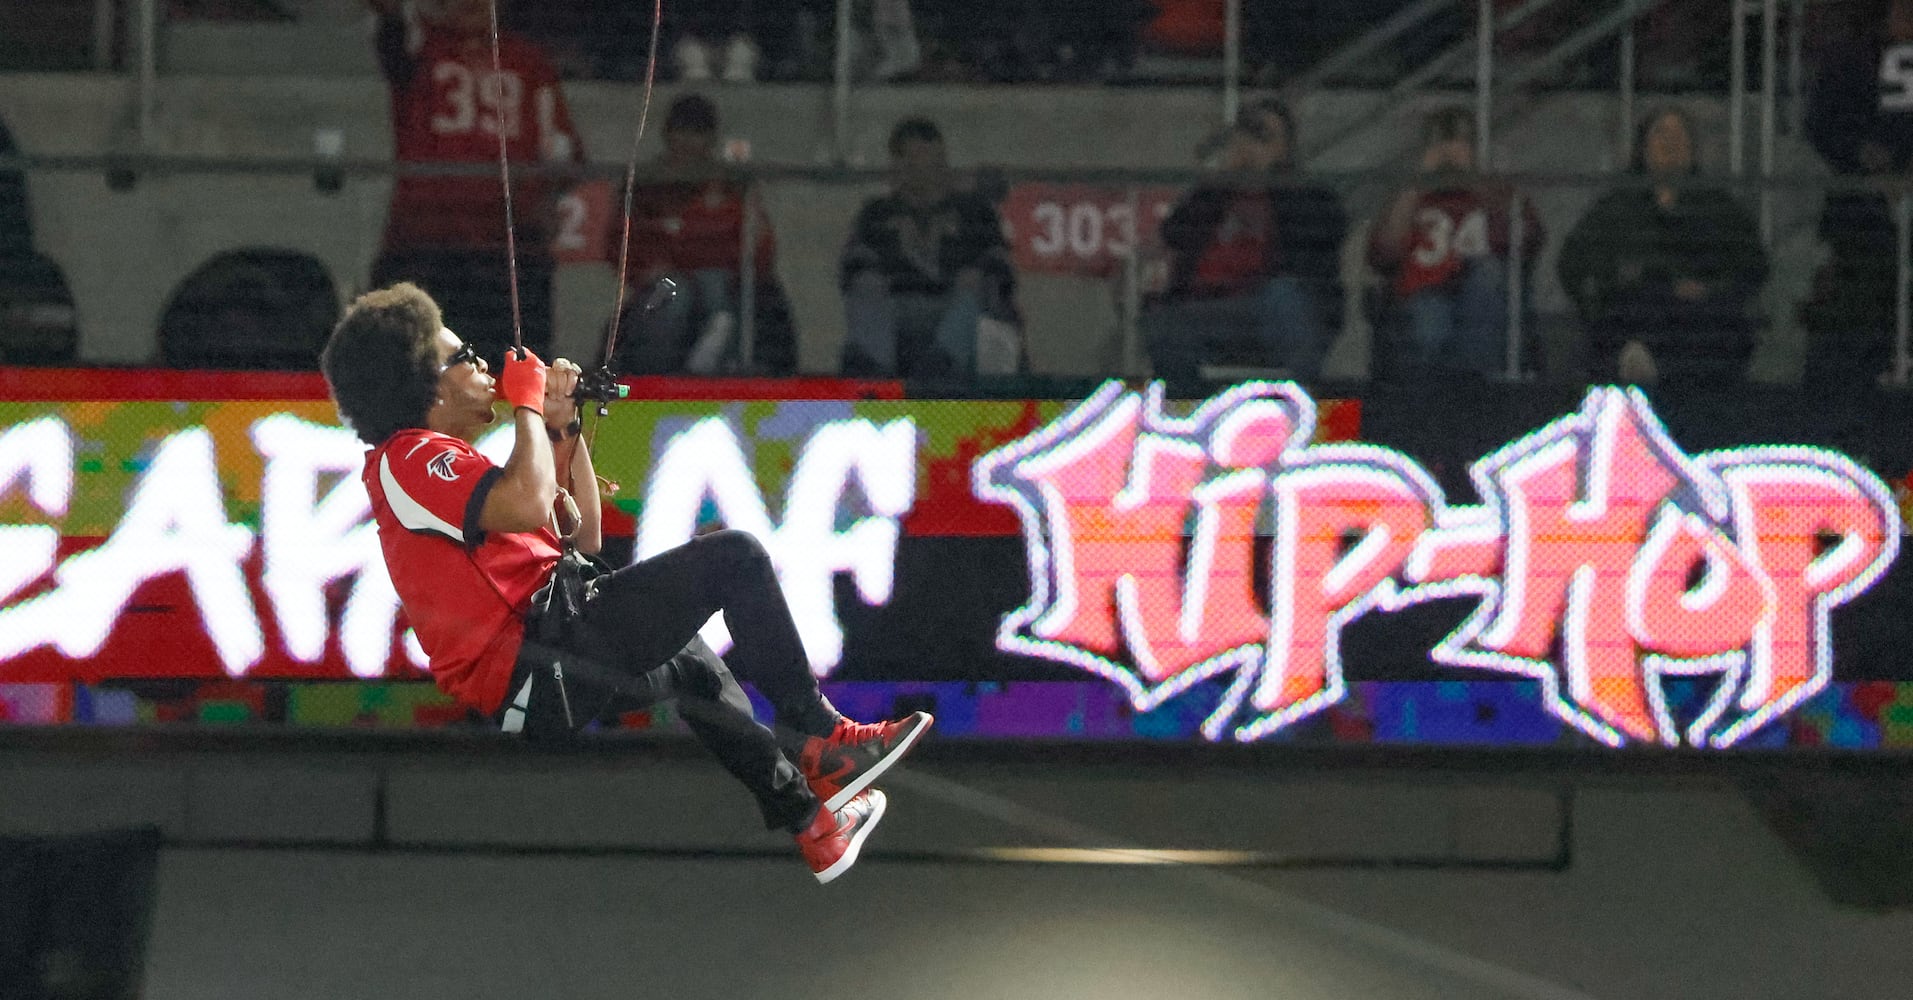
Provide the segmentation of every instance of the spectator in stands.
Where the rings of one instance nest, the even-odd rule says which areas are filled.
[[[726,82],[747,83],[757,80],[760,49],[749,24],[753,5],[746,0],[699,0],[693,3],[666,6],[666,23],[675,37],[671,50],[678,80],[689,82],[705,82],[720,78]]]
[[[1650,114],[1641,125],[1633,169],[1653,183],[1614,190],[1599,198],[1568,235],[1559,254],[1558,274],[1583,319],[1590,345],[1590,373],[1596,380],[1652,381],[1674,389],[1728,384],[1742,379],[1755,344],[1756,326],[1751,307],[1766,280],[1768,264],[1755,219],[1728,191],[1686,183],[1699,173],[1694,128],[1683,112],[1669,109]]]
[[[1508,322],[1509,267],[1530,265],[1542,247],[1543,227],[1525,195],[1518,198],[1523,251],[1519,262],[1511,261],[1511,212],[1518,197],[1508,184],[1477,175],[1473,118],[1465,109],[1445,109],[1431,113],[1425,125],[1420,163],[1423,179],[1396,192],[1372,228],[1368,258],[1386,282],[1379,296],[1374,364],[1377,377],[1410,380],[1423,375],[1494,374],[1504,370]]]
[[[1153,0],[1153,10],[1143,31],[1146,41],[1156,51],[1187,57],[1215,57],[1221,55],[1225,41],[1225,4],[1214,0]],[[1259,0],[1255,5],[1257,17],[1249,19],[1259,21],[1275,11],[1264,10]]]
[[[636,281],[629,290],[615,365],[628,372],[714,374],[736,370],[740,357],[740,305],[747,212],[751,213],[756,338],[753,343],[753,368],[776,374],[788,374],[795,366],[794,336],[774,273],[774,237],[770,221],[755,202],[746,182],[727,169],[717,156],[719,121],[716,105],[704,95],[686,94],[669,108],[663,130],[664,152],[653,165],[651,177],[633,191],[627,273]],[[642,312],[654,286],[666,276],[679,288],[652,313]],[[623,226],[614,213],[609,244],[615,262]]]
[[[875,79],[888,81],[904,78],[917,72],[923,64],[922,47],[916,31],[910,0],[871,0],[871,33],[875,41],[878,58],[870,73]]]
[[[76,360],[78,342],[75,307],[63,271],[55,261],[36,250],[25,171],[0,169],[0,364],[69,364]],[[0,121],[0,158],[20,153],[4,121]]]
[[[1089,4],[1078,0],[1038,0],[1028,5],[1032,33],[1034,72],[1036,79],[1066,81],[1109,81],[1127,77],[1135,66],[1145,26],[1157,15],[1152,0],[1098,0]]]
[[[1637,23],[1640,84],[1667,91],[1718,90],[1728,85],[1732,6],[1708,0],[1666,0],[1644,13]]]
[[[1830,47],[1811,95],[1806,120],[1809,139],[1830,166],[1850,187],[1827,194],[1819,229],[1830,255],[1816,277],[1813,295],[1801,308],[1801,318],[1808,335],[1804,382],[1833,393],[1871,386],[1890,364],[1897,303],[1897,229],[1887,189],[1898,185],[1913,166],[1913,0],[1891,0],[1879,25],[1861,36]],[[1850,185],[1855,178],[1878,182],[1858,190]]]
[[[1328,189],[1300,183],[1292,176],[1293,124],[1288,108],[1276,101],[1250,108],[1228,132],[1223,149],[1214,163],[1222,175],[1197,185],[1175,207],[1161,225],[1161,239],[1172,257],[1168,289],[1145,309],[1140,318],[1157,377],[1179,382],[1196,379],[1201,362],[1250,349],[1254,363],[1285,366],[1294,378],[1309,382],[1318,376],[1321,361],[1339,325],[1342,299],[1339,257],[1348,222],[1338,196]]]
[[[967,376],[975,371],[979,322],[1013,319],[1014,276],[998,210],[981,195],[955,187],[941,130],[930,119],[909,118],[895,125],[888,141],[894,180],[893,193],[867,201],[857,214],[841,263],[841,284],[845,298],[847,334],[842,356],[843,373],[860,376]]]
[[[661,75],[691,82],[721,80],[744,83],[759,79],[796,79],[805,69],[804,60],[820,65],[828,60],[817,53],[820,24],[829,20],[834,0],[780,0],[768,3],[749,0],[707,0],[695,3],[666,3],[663,10]],[[566,78],[641,80],[647,69],[654,5],[640,0],[499,0],[502,20],[543,44]]]
[[[1023,0],[912,0],[911,9],[919,15],[926,36],[933,43],[936,65],[930,75],[939,79],[982,82],[1015,82],[1031,78],[1027,54],[1031,44],[1031,10]]]
[[[31,215],[28,204],[26,174],[20,170],[0,170],[0,257],[16,257],[25,256],[33,252],[34,244]],[[0,120],[0,156],[13,157],[20,153],[4,120]]]
[[[582,162],[584,153],[555,72],[540,48],[510,33],[499,38],[503,82],[493,83],[487,0],[441,0],[411,16],[399,0],[369,0],[378,17],[376,54],[390,87],[397,161],[407,166],[497,163],[500,122],[504,123],[509,157],[518,169],[513,178],[519,296],[525,346],[546,351],[551,336],[553,263],[549,248],[558,184],[526,175],[524,167]],[[503,186],[498,175],[442,176],[406,174],[395,180],[382,250],[372,270],[376,286],[407,279],[446,296],[451,324],[491,359],[514,340]]]
[[[1280,87],[1378,26],[1401,10],[1401,0],[1241,0],[1240,23],[1243,78],[1259,87]],[[1414,31],[1410,37],[1373,51],[1357,65],[1337,73],[1331,86],[1385,86],[1393,83],[1408,65],[1416,65],[1451,42],[1444,18],[1436,18]],[[1220,56],[1225,4],[1211,0],[1151,0],[1166,17],[1175,8],[1183,8],[1185,19],[1192,14],[1207,21],[1211,46],[1205,55]],[[1470,3],[1466,15],[1471,26],[1476,7]]]

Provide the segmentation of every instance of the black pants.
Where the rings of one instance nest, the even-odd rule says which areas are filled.
[[[1683,300],[1666,290],[1650,289],[1619,293],[1603,315],[1590,326],[1590,373],[1597,382],[1618,380],[1618,355],[1627,342],[1638,339],[1649,351],[1657,370],[1659,392],[1672,395],[1719,389],[1744,383],[1757,338],[1755,323],[1741,302],[1724,299]]]
[[[566,732],[606,713],[639,710],[673,698],[696,738],[756,797],[768,828],[800,830],[814,817],[817,801],[781,746],[778,734],[757,721],[738,680],[749,682],[771,703],[786,740],[828,733],[837,716],[819,692],[767,552],[754,536],[738,530],[718,531],[599,578],[580,625],[554,643],[527,640],[507,694],[507,710],[528,677],[533,679],[527,737],[544,739],[560,726]],[[728,665],[697,636],[699,627],[721,610],[735,641]],[[559,663],[562,681],[550,683],[552,662]]]

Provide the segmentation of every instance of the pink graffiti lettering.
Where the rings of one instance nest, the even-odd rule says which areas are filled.
[[[1481,504],[1450,506],[1427,472],[1404,454],[1369,444],[1313,444],[1315,404],[1292,383],[1245,383],[1204,402],[1184,417],[1166,412],[1160,383],[1138,394],[1113,381],[1047,427],[979,459],[972,472],[978,497],[1014,506],[1022,521],[1031,569],[1031,600],[1001,622],[999,648],[1077,666],[1123,686],[1137,710],[1147,710],[1203,681],[1234,674],[1202,730],[1211,738],[1260,739],[1345,697],[1339,634],[1355,618],[1433,600],[1473,598],[1474,612],[1429,653],[1432,663],[1537,677],[1551,712],[1599,741],[1729,746],[1822,689],[1832,674],[1828,613],[1872,585],[1898,552],[1899,512],[1879,478],[1833,452],[1793,447],[1744,448],[1689,457],[1674,444],[1638,391],[1593,389],[1580,409],[1480,459],[1471,470]],[[1707,673],[1723,679],[1712,702],[1680,732],[1660,690],[1661,677]]]

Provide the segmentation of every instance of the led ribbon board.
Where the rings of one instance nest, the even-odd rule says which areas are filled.
[[[20,404],[30,415],[0,425],[0,683],[86,681],[139,677],[286,678],[418,677],[428,661],[404,621],[384,564],[360,475],[367,451],[320,401],[114,401]],[[848,576],[860,602],[881,607],[890,597],[899,535],[916,499],[919,429],[904,403],[797,400],[723,404],[672,402],[619,405],[600,439],[601,469],[637,487],[622,507],[607,507],[608,531],[632,539],[635,558],[680,545],[714,521],[752,531],[771,552],[817,675],[828,675],[843,657],[835,581]],[[501,465],[513,447],[508,427],[500,425],[476,444]],[[704,632],[721,651],[730,643],[718,618]]]
[[[1600,742],[1729,747],[1826,687],[1833,673],[1829,615],[1877,581],[1899,551],[1900,513],[1882,480],[1840,454],[1805,446],[1743,447],[1688,456],[1671,439],[1641,392],[1593,388],[1579,409],[1474,462],[1471,471],[1479,505],[1450,504],[1426,470],[1405,454],[1375,445],[1315,442],[1316,404],[1292,383],[1243,383],[1178,416],[1166,409],[1160,382],[1138,393],[1112,381],[1065,414],[976,461],[972,485],[978,497],[1013,508],[1023,528],[1031,598],[999,622],[998,649],[1080,668],[1119,686],[1137,711],[1146,711],[1205,681],[1227,686],[1201,730],[1209,739],[1259,740],[1346,697],[1340,632],[1356,618],[1447,598],[1473,600],[1476,609],[1429,653],[1442,666],[1538,679],[1550,713]],[[1683,724],[1669,712],[1660,681],[1678,674],[1720,678],[1709,704]],[[1266,565],[1266,603],[1257,596],[1258,553]]]
[[[1009,738],[1312,739],[1373,724],[1375,739],[1553,739],[1565,726],[1607,743],[1773,744],[1794,728],[1863,717],[1889,739],[1891,702],[1866,682],[1904,680],[1906,567],[1894,566],[1901,521],[1881,481],[1838,454],[1809,447],[1746,447],[1688,456],[1671,441],[1643,396],[1601,388],[1559,420],[1544,411],[1496,434],[1512,442],[1485,457],[1361,444],[1362,400],[1311,400],[1290,384],[1247,383],[1190,407],[1110,383],[1085,400],[908,400],[837,383],[659,385],[610,409],[593,448],[599,470],[623,487],[605,505],[606,531],[620,556],[658,553],[722,522],[764,539],[817,674],[843,699],[934,690],[947,729]],[[243,702],[256,681],[425,680],[424,662],[386,577],[359,478],[365,448],[340,426],[316,376],[0,371],[0,718],[80,719],[97,700],[78,687],[143,677],[197,681]],[[1450,502],[1421,462],[1458,468],[1472,459],[1472,503]],[[1842,626],[1840,691],[1827,690],[1836,653],[1828,626]],[[503,462],[510,438],[495,431],[479,447]],[[1450,679],[1471,677],[1467,698],[1441,700]],[[705,633],[721,649],[728,639],[715,619]]]

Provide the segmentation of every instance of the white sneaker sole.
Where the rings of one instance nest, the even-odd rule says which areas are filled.
[[[858,858],[862,844],[882,818],[887,807],[887,799],[881,791],[873,791],[870,796],[872,805],[870,818],[857,829],[843,855],[824,871],[815,873],[816,880],[826,885],[854,865]]]
[[[867,788],[904,756],[919,738],[933,726],[935,717],[930,717],[925,723],[906,735],[900,743],[863,774],[859,776],[824,803],[824,808],[834,812],[850,801],[855,795]]]

